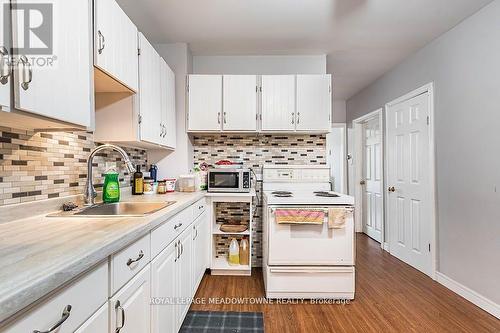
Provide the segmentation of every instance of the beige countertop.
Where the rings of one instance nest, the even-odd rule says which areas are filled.
[[[146,217],[116,217],[98,218],[76,217],[47,217],[46,214],[0,224],[0,323],[32,303],[55,290],[150,231],[171,217],[205,196],[205,192],[183,193],[175,193],[161,195],[123,196],[121,201],[150,201],[155,202],[176,201],[176,203]]]

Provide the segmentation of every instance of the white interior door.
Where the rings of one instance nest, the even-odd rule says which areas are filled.
[[[296,114],[295,116],[296,108],[295,79],[295,75],[262,75],[262,111],[262,131],[295,131]]]
[[[296,127],[297,131],[329,131],[331,127],[331,113],[332,109],[331,86],[331,74],[325,74],[323,75],[297,75],[297,104]]]
[[[430,108],[430,96],[427,92],[420,95],[392,106],[388,106],[386,110],[387,132],[387,178],[388,192],[387,217],[389,229],[390,251],[396,257],[429,275],[432,275],[431,239],[432,235],[432,195],[430,155],[430,129],[428,123]]]
[[[223,80],[223,130],[228,131],[255,131],[257,128],[257,79],[256,75],[224,75]]]
[[[0,0],[0,18],[7,18],[8,22],[3,22],[0,25],[0,110],[10,108],[11,82],[11,71],[9,65],[10,45],[10,41],[3,37],[11,30],[9,29],[10,23],[10,15],[4,15],[4,8],[10,2],[7,0]]]
[[[222,128],[222,75],[189,75],[188,98],[188,105],[189,109],[188,118],[188,129],[191,131],[220,131]]]
[[[378,115],[363,124],[363,178],[362,182],[363,188],[363,232],[375,240],[380,243],[382,239],[383,217],[384,216],[383,191],[382,139],[379,116]]]

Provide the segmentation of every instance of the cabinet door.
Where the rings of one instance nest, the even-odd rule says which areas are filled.
[[[223,130],[228,131],[257,131],[257,77],[254,75],[223,75]]]
[[[52,52],[48,49],[44,52],[50,55],[37,55],[35,50],[26,46],[33,42],[38,48],[40,43],[29,40],[24,40],[25,34],[21,33],[25,30],[24,21],[25,9],[12,10],[13,29],[15,56],[19,62],[18,68],[14,72],[14,79],[15,107],[19,109],[62,121],[83,126],[89,126],[91,122],[91,114],[94,108],[93,102],[91,59],[91,1],[73,0],[57,1],[53,0],[46,3],[52,5],[52,13],[53,33],[47,40],[43,40],[42,44],[53,46]]]
[[[162,141],[163,145],[171,148],[175,148],[176,138],[176,132],[175,99],[175,75],[166,62],[160,57],[161,93],[161,125],[163,126]]]
[[[192,262],[191,264],[192,256],[192,231],[190,227],[183,232],[179,238],[180,249],[178,275],[178,288],[180,295],[178,318],[179,321],[177,326],[179,329],[188,310],[190,305],[186,300],[192,297],[192,289],[193,291],[192,282]]]
[[[75,333],[92,333],[107,332],[109,327],[109,315],[108,311],[109,307],[108,303],[106,303],[93,314],[80,328],[75,331]]]
[[[195,222],[193,228],[193,254],[192,259],[193,271],[192,278],[193,289],[192,294],[196,294],[196,289],[203,276],[205,271],[208,266],[209,240],[210,233],[209,229],[208,216],[205,211]]]
[[[167,69],[166,73],[167,77],[166,85],[167,95],[167,115],[165,125],[166,125],[165,146],[176,149],[176,130],[177,126],[176,121],[176,93],[175,74],[167,64]]]
[[[120,333],[125,333],[150,332],[150,265],[148,265],[110,299],[109,304],[111,310],[110,323],[111,331],[116,332],[118,328]]]
[[[295,102],[295,75],[264,75],[262,78],[262,131],[295,131],[295,111],[296,107]]]
[[[120,7],[115,0],[95,0],[95,11],[94,62],[97,67],[126,86],[130,89],[136,92],[138,91],[138,45],[137,38],[138,30],[134,24]]]
[[[139,41],[141,52],[139,59],[140,87],[139,98],[141,122],[140,125],[140,137],[142,141],[158,144],[162,143],[161,111],[161,93],[160,56],[153,47],[143,35],[139,33]]]
[[[177,306],[175,302],[178,296],[178,290],[177,286],[178,280],[176,279],[178,267],[177,263],[178,249],[178,243],[176,239],[154,259],[151,264],[151,296],[153,301],[151,307],[152,333],[176,332],[178,320],[177,317]]]
[[[297,102],[296,129],[302,131],[329,131],[331,127],[330,121],[331,117],[331,75],[297,75]]]
[[[188,116],[188,127],[189,131],[220,131],[222,127],[222,75],[189,75],[188,92],[189,111]]]
[[[0,0],[0,18],[7,18],[8,22],[3,22],[0,26],[0,111],[4,109],[9,109],[11,105],[10,99],[11,91],[11,75],[12,73],[9,65],[10,45],[10,41],[4,38],[5,35],[9,35],[10,31],[8,31],[10,24],[10,15],[4,15],[5,6],[9,4],[9,0]]]

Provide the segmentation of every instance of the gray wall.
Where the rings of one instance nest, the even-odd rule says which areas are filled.
[[[285,55],[281,56],[193,56],[193,73],[198,74],[266,74],[270,75],[289,74],[322,74],[326,73],[326,55]]]
[[[495,302],[500,303],[500,150],[500,101],[500,0],[496,0],[486,7],[425,47],[347,102],[347,117],[349,121],[383,106],[388,102],[429,82],[435,82],[435,132],[437,151],[438,229],[438,256],[440,272]]]

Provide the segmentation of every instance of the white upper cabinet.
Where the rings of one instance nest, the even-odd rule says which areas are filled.
[[[153,47],[143,35],[139,34],[140,55],[139,60],[140,86],[139,100],[140,124],[140,140],[156,144],[162,144],[164,130],[161,124],[162,115],[161,100],[161,73],[160,56]]]
[[[296,99],[295,95],[295,75],[262,75],[262,131],[295,131],[295,126]]]
[[[9,27],[9,22],[3,22],[0,26],[0,111],[4,109],[9,109],[11,105],[11,101],[10,97],[11,93],[11,88],[12,72],[9,64],[10,46],[10,41],[4,38],[5,35],[9,35],[9,31],[4,30]],[[4,5],[8,4],[8,0],[0,0],[0,17],[4,18]],[[7,15],[7,19],[10,17]]]
[[[78,0],[53,1],[48,2],[53,5],[52,12],[53,33],[45,40],[32,41],[32,34],[30,40],[25,40],[24,10],[12,10],[14,44],[15,56],[18,61],[18,67],[14,72],[15,108],[53,119],[86,127],[90,125],[94,107],[93,102],[91,59],[91,2]],[[36,50],[30,47],[32,42],[36,45],[42,45],[44,55],[40,55]]]
[[[188,85],[188,103],[189,107],[188,120],[188,131],[220,131],[222,123],[222,75],[190,75]]]
[[[223,75],[223,124],[222,129],[225,131],[257,131],[257,75]]]
[[[297,92],[296,127],[297,131],[329,131],[331,127],[331,105],[332,101],[331,94],[331,75],[297,75]]]
[[[160,72],[161,102],[161,108],[162,144],[171,148],[175,148],[176,144],[176,129],[175,86],[175,75],[166,62],[162,59],[160,59]]]
[[[138,68],[138,46],[137,37],[138,29],[116,2],[115,0],[94,0],[95,12],[94,20],[95,24],[94,35],[94,65],[107,74],[124,85],[132,91],[137,92],[139,87]],[[68,15],[71,21],[74,15]]]

